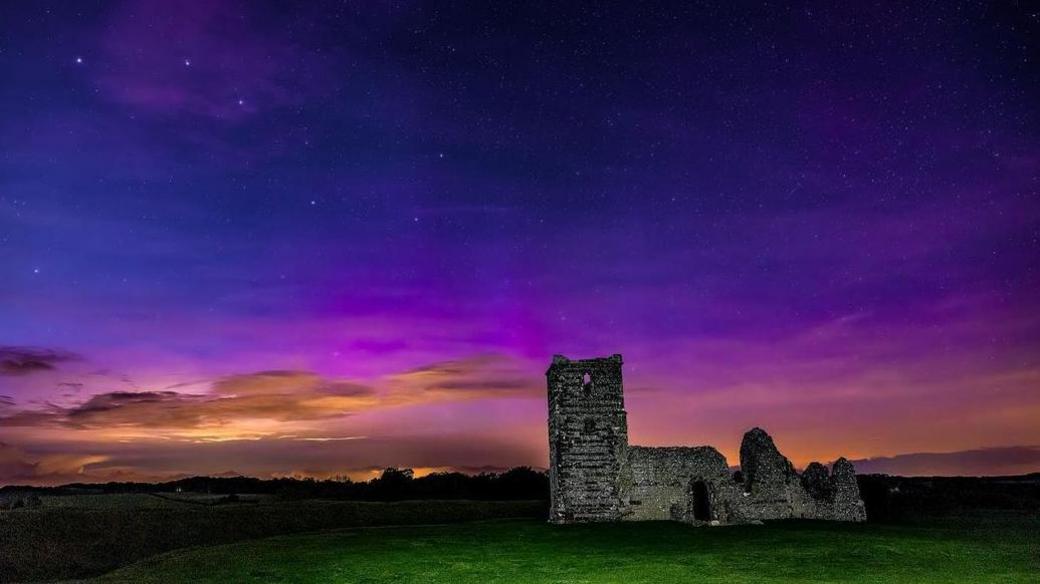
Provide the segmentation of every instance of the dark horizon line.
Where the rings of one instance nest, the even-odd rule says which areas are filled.
[[[24,490],[42,491],[112,486],[161,486],[198,480],[217,481],[228,481],[245,479],[262,483],[277,482],[286,482],[344,483],[348,482],[329,478],[299,477],[275,477],[263,478],[250,475],[220,476],[212,475],[194,475],[166,481],[150,482],[130,481],[76,482],[57,485],[40,485],[12,484],[0,485],[0,494]],[[1040,470],[1025,473],[1008,475],[976,475],[894,474],[873,472],[867,473],[855,473],[861,477],[880,477],[914,479],[981,479],[1011,481],[1040,481]],[[527,466],[519,466],[495,472],[483,472],[473,473],[461,471],[437,471],[411,480],[422,480],[428,477],[438,475],[460,474],[470,477],[485,475],[501,475],[517,469],[525,469],[545,474],[549,469]],[[382,477],[374,477],[365,481],[355,481],[347,477],[350,483],[359,484],[368,484]],[[406,467],[386,467],[400,471],[413,470]],[[734,472],[739,471],[740,467],[729,467]]]

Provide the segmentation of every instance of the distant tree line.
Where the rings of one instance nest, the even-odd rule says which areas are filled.
[[[519,501],[524,500],[548,501],[549,483],[547,473],[526,467],[518,467],[501,473],[464,474],[456,472],[436,473],[416,479],[411,469],[387,468],[376,478],[363,482],[355,482],[346,477],[323,480],[304,478],[263,479],[248,477],[194,477],[161,483],[112,482],[101,484],[71,484],[58,487],[0,487],[0,510],[39,506],[39,499],[35,494],[150,493],[205,493],[225,496],[224,502],[235,502],[240,494],[271,495],[290,500],[303,499],[331,499],[364,501],[443,500]],[[882,475],[858,475],[858,482],[870,521],[897,521],[919,517],[956,515],[970,510],[993,509],[1040,512],[1040,473],[1010,477],[905,477]]]
[[[949,516],[958,516],[978,510],[1002,510],[1016,512],[1040,512],[1040,472],[1027,475],[999,477],[904,477],[879,474],[859,475],[857,478],[869,521],[899,521],[930,517]]]
[[[58,487],[0,487],[0,493],[26,491],[55,494],[90,493],[169,493],[178,491],[224,495],[251,494],[275,495],[287,499],[324,498],[369,501],[393,501],[423,499],[513,500],[549,500],[549,485],[547,473],[527,467],[517,467],[501,473],[485,473],[470,475],[457,472],[435,473],[417,478],[411,469],[387,468],[377,478],[364,482],[355,482],[346,477],[334,479],[292,478],[262,479],[250,477],[210,477],[200,476],[159,483],[112,482],[99,484],[71,484]]]

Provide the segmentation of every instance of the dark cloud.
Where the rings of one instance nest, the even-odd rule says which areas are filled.
[[[7,346],[0,346],[0,376],[16,376],[54,370],[57,363],[73,360],[78,358],[74,353],[53,349],[29,347]]]
[[[877,457],[853,461],[859,474],[880,473],[907,476],[987,476],[1014,475],[1040,471],[1040,446],[1008,446],[939,453],[909,453],[886,457]]]
[[[117,391],[93,396],[82,404],[55,412],[55,416],[64,424],[75,427],[100,427],[114,425],[150,425],[162,427],[192,427],[200,424],[202,420],[199,412],[192,410],[191,406],[202,402],[203,397],[169,391],[155,391],[133,392]]]

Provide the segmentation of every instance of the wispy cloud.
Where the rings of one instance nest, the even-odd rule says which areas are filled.
[[[487,354],[462,359],[436,362],[388,377],[389,383],[397,394],[416,399],[471,399],[487,397],[503,397],[520,394],[534,395],[541,390],[538,379],[531,376],[529,371],[521,369],[516,361],[503,355]]]
[[[0,376],[15,376],[26,375],[43,371],[50,371],[55,369],[58,363],[78,359],[77,355],[72,353],[55,349],[11,346],[0,346]]]
[[[171,391],[117,391],[97,394],[82,402],[68,407],[50,405],[42,410],[22,410],[0,419],[4,426],[45,426],[84,430],[118,430],[149,429],[157,435],[168,434],[174,436],[219,439],[240,438],[252,435],[262,436],[277,430],[277,423],[342,417],[380,404],[374,389],[346,381],[325,379],[313,373],[297,371],[268,371],[222,378],[213,383],[209,393],[199,394]],[[257,420],[264,420],[273,423],[266,427]]]
[[[210,382],[174,383],[161,390],[111,391],[97,393],[82,401],[64,406],[48,403],[38,408],[9,409],[0,421],[5,428],[48,428],[87,433],[102,433],[113,438],[168,438],[207,441],[245,439],[292,435],[296,439],[314,441],[336,441],[349,439],[314,427],[314,433],[299,433],[301,423],[340,419],[362,412],[427,404],[533,394],[537,381],[524,373],[516,361],[500,355],[480,355],[473,357],[433,363],[398,374],[392,374],[371,384],[322,376],[310,371],[292,370],[273,370],[224,376]],[[204,391],[189,391],[201,387]]]

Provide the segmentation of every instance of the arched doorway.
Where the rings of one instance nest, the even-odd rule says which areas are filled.
[[[690,503],[690,509],[695,520],[708,522],[712,520],[711,509],[710,491],[706,483],[700,480],[696,480],[691,483],[689,491]]]

